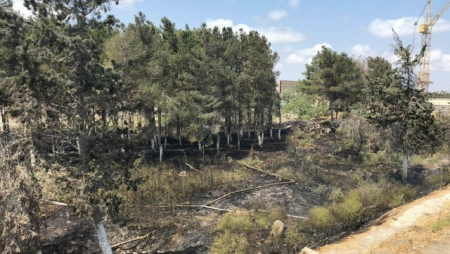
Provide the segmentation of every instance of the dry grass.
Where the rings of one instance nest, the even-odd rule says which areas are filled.
[[[427,216],[416,223],[416,225],[407,230],[396,235],[388,241],[382,243],[378,246],[372,249],[369,253],[443,253],[447,253],[450,247],[450,243],[448,240],[450,236],[450,203],[447,203],[446,205],[438,215],[431,217]]]
[[[139,187],[137,191],[121,189],[122,194],[125,198],[127,204],[141,206],[175,205],[182,204],[190,199],[194,195],[224,188],[242,181],[246,181],[249,177],[249,172],[240,168],[233,170],[226,170],[213,166],[207,166],[201,169],[200,172],[194,171],[178,171],[173,168],[169,168],[161,170],[157,167],[144,166],[134,173],[134,178],[146,179]]]

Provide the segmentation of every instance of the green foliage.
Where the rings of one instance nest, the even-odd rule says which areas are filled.
[[[223,216],[216,226],[216,230],[220,232],[224,232],[228,231],[233,232],[238,232],[256,230],[269,229],[272,225],[274,221],[278,220],[282,221],[286,221],[287,217],[286,213],[283,208],[277,207],[268,214],[266,213],[254,211],[249,211],[242,209],[236,209],[229,212]]]
[[[433,115],[432,114],[433,108],[432,104],[428,101],[429,95],[422,89],[415,89],[418,85],[417,77],[414,73],[415,66],[419,64],[424,51],[422,50],[422,54],[414,58],[410,46],[404,47],[399,37],[395,35],[396,45],[393,52],[398,56],[399,60],[397,64],[399,68],[391,69],[388,62],[380,58],[370,58],[368,62],[369,66],[368,85],[369,83],[368,119],[383,129],[390,129],[393,133],[390,145],[393,150],[402,153],[405,161],[403,172],[403,181],[407,176],[407,160],[408,156],[415,154],[434,152],[440,145],[439,135],[440,133]]]
[[[337,205],[333,206],[333,212],[338,221],[342,221],[344,223],[354,223],[360,219],[363,211],[363,204],[360,196],[358,190],[353,190],[348,193],[344,198],[342,202]]]
[[[233,232],[227,231],[222,234],[221,234],[217,237],[216,237],[211,249],[211,253],[216,254],[225,254],[244,253],[248,253],[250,245],[247,240],[246,238],[239,234]]]
[[[399,155],[400,154],[392,153],[391,151],[385,150],[381,150],[383,151],[373,152],[364,152],[361,154],[363,161],[364,165],[372,166],[385,165],[393,165],[398,164],[399,161],[401,161]]]
[[[338,112],[349,109],[353,105],[362,99],[361,93],[363,85],[362,74],[360,69],[353,60],[344,53],[338,53],[324,46],[323,46],[321,51],[319,51],[310,64],[306,64],[305,79],[300,82],[301,89],[305,92],[313,94],[317,94],[326,98],[329,102],[329,108],[331,109],[331,113]],[[333,121],[334,114],[330,114]]]
[[[404,197],[404,193],[395,193],[391,198],[391,202],[388,204],[390,208],[394,208],[399,206],[403,204],[405,202]]]
[[[328,232],[332,230],[335,226],[336,222],[336,218],[335,218],[331,209],[332,208],[326,207],[314,207],[309,211],[309,215],[308,216],[311,224],[313,228],[318,230],[322,232]]]
[[[317,118],[324,116],[328,109],[328,104],[321,99],[317,96],[301,92],[293,93],[288,92],[283,94],[283,99],[282,109],[283,115],[288,116],[294,116],[298,119],[302,119]]]
[[[440,172],[433,173],[425,177],[425,184],[431,188],[433,189],[443,187],[449,184],[450,184],[450,166],[448,165],[444,165],[440,171]]]

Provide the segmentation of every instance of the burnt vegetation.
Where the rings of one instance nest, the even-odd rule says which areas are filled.
[[[449,118],[434,118],[428,92],[416,89],[417,79],[413,71],[422,55],[413,56],[395,35],[394,52],[400,60],[394,66],[383,58],[354,59],[325,47],[314,57],[295,93],[277,94],[275,65],[278,59],[266,38],[258,33],[206,27],[178,29],[168,18],[162,18],[160,26],[150,23],[141,12],[127,27],[111,16],[102,17],[111,1],[23,1],[35,16],[27,19],[12,11],[12,1],[0,1],[0,104],[2,121],[0,139],[0,253],[94,253],[98,252],[199,253],[296,253],[305,246],[318,247],[381,220],[384,212],[450,183],[448,154]]]

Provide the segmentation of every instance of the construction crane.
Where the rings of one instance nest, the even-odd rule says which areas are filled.
[[[425,18],[424,23],[419,26],[419,32],[422,33],[422,47],[425,47],[425,52],[421,64],[420,64],[418,89],[424,89],[428,90],[430,83],[430,75],[429,71],[430,61],[431,32],[433,27],[439,19],[447,10],[450,6],[450,0],[447,0],[437,13],[432,19],[431,14],[431,0],[427,0],[427,7],[426,5],[427,10]]]

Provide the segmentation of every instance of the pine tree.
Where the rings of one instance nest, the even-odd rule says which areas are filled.
[[[381,59],[370,59],[369,64],[369,74],[368,78],[371,98],[370,99],[369,108],[370,112],[368,116],[369,120],[377,124],[381,128],[388,129],[392,132],[391,146],[394,150],[402,153],[403,157],[403,165],[402,178],[405,182],[408,174],[408,159],[411,155],[416,154],[434,152],[436,148],[440,146],[439,135],[439,130],[432,114],[433,108],[432,104],[428,102],[428,94],[423,90],[416,89],[418,80],[414,72],[414,67],[420,62],[421,54],[414,57],[411,52],[411,46],[404,47],[400,39],[395,35],[395,43],[394,52],[398,57],[397,68],[393,70],[389,69],[389,64]]]

